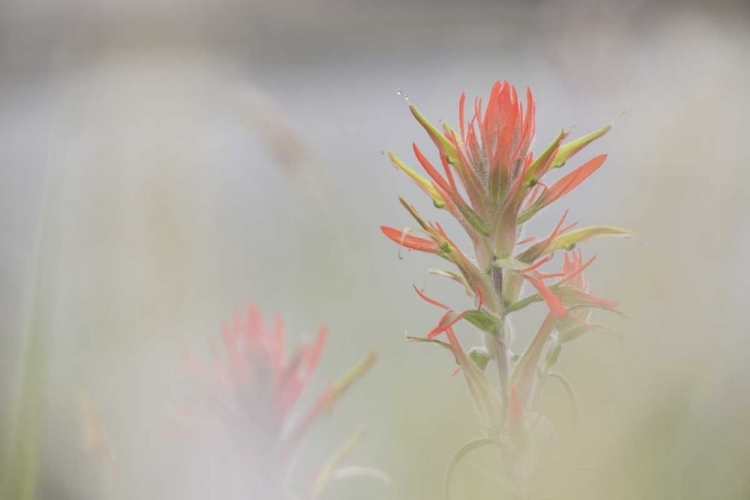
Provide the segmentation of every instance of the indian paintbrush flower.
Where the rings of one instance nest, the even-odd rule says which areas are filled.
[[[372,352],[340,380],[328,385],[308,409],[295,419],[294,412],[296,404],[318,367],[327,336],[327,330],[322,326],[311,343],[302,343],[293,354],[286,351],[284,323],[279,315],[275,316],[270,326],[266,325],[260,312],[253,306],[249,306],[245,314],[238,312],[230,323],[223,328],[223,353],[215,351],[213,365],[207,366],[191,360],[189,367],[207,398],[206,409],[222,427],[240,459],[247,482],[247,489],[257,498],[283,498],[295,453],[314,424],[334,406],[345,392],[372,366],[377,356]],[[311,489],[310,497],[318,497],[330,479],[329,474],[320,476]]]
[[[599,236],[631,236],[630,231],[610,226],[576,227],[578,222],[566,223],[567,210],[550,234],[544,238],[522,237],[525,224],[541,211],[566,196],[603,165],[607,155],[602,154],[587,160],[554,182],[547,181],[550,172],[564,166],[590,143],[606,134],[612,127],[608,125],[567,143],[568,132],[562,129],[547,147],[536,156],[530,149],[535,135],[535,106],[532,93],[527,88],[525,105],[514,87],[506,82],[495,82],[486,103],[475,98],[467,118],[465,93],[459,99],[458,132],[444,122],[439,130],[410,102],[409,109],[437,148],[438,162],[433,163],[415,143],[412,151],[426,176],[417,172],[392,152],[387,154],[395,167],[407,175],[429,198],[437,208],[447,211],[455,218],[469,237],[473,252],[462,251],[438,222],[429,222],[407,200],[399,199],[418,225],[411,228],[380,227],[383,234],[402,248],[436,255],[456,266],[457,270],[435,270],[431,272],[459,282],[474,299],[473,307],[458,311],[414,288],[421,299],[445,311],[436,325],[424,338],[408,337],[412,341],[435,343],[451,351],[464,375],[487,433],[493,439],[519,442],[519,433],[524,432],[523,412],[531,410],[540,390],[538,376],[541,364],[554,364],[559,356],[561,344],[598,327],[587,322],[592,308],[615,309],[616,303],[590,294],[583,272],[595,259],[585,261],[576,245]],[[511,370],[507,316],[533,303],[544,301],[549,312],[539,330]],[[485,347],[471,349],[468,356],[454,333],[454,327],[463,319],[485,332]],[[496,391],[483,372],[490,359],[494,359],[499,370],[500,390]],[[557,252],[565,252],[563,267],[557,272],[541,271]],[[521,298],[524,283],[530,284],[535,291]],[[436,338],[445,332],[448,343]],[[546,348],[551,352],[543,357]]]
[[[542,180],[550,170],[560,167],[587,145],[609,131],[609,125],[572,142],[563,143],[568,133],[562,130],[549,146],[537,157],[529,150],[535,131],[535,107],[531,91],[527,89],[525,109],[514,87],[506,82],[496,82],[492,88],[485,110],[481,99],[475,99],[470,119],[466,120],[466,98],[463,94],[459,101],[459,134],[444,123],[442,132],[433,125],[410,103],[409,108],[437,147],[442,171],[435,167],[417,146],[413,146],[415,156],[428,177],[424,177],[408,166],[392,152],[389,156],[394,165],[409,176],[432,200],[435,205],[449,211],[467,232],[474,246],[475,260],[471,261],[457,248],[438,224],[426,222],[411,205],[402,199],[403,204],[419,224],[419,228],[403,230],[385,226],[381,228],[384,234],[405,248],[436,254],[456,264],[470,290],[481,296],[488,311],[498,316],[517,296],[498,296],[501,287],[492,286],[493,281],[500,281],[505,273],[511,280],[520,277],[536,288],[554,314],[564,318],[566,311],[556,296],[550,292],[544,281],[551,276],[536,271],[539,258],[596,236],[611,234],[628,235],[627,231],[609,227],[596,227],[570,232],[572,225],[563,228],[559,225],[551,236],[514,258],[513,251],[524,240],[518,241],[522,225],[540,211],[574,189],[603,164],[607,155],[600,155],[587,162],[548,187]]]

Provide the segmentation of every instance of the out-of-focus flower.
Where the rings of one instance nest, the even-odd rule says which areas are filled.
[[[326,339],[326,329],[321,327],[312,342],[302,344],[291,354],[286,351],[284,326],[280,316],[274,316],[271,327],[265,326],[261,313],[253,306],[249,306],[245,314],[238,312],[231,323],[225,326],[223,332],[223,352],[215,351],[213,364],[209,367],[192,360],[188,365],[206,398],[202,413],[207,413],[219,424],[226,442],[230,443],[240,458],[243,476],[252,498],[282,498],[286,490],[294,453],[315,423],[334,406],[348,388],[368,370],[376,360],[376,353],[370,354],[342,378],[326,387],[309,409],[296,416],[295,407],[302,392],[310,382],[319,363]]]

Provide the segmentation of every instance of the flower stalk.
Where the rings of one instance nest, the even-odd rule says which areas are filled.
[[[465,93],[459,98],[459,132],[444,123],[440,131],[411,102],[408,107],[436,147],[438,162],[433,163],[415,143],[412,150],[425,175],[420,174],[391,152],[387,154],[396,168],[414,181],[439,210],[445,210],[458,222],[471,241],[471,251],[462,251],[438,222],[429,222],[407,200],[399,199],[418,225],[401,230],[388,226],[381,227],[382,233],[401,248],[435,255],[453,264],[457,270],[432,270],[461,284],[474,301],[468,309],[452,308],[417,289],[417,294],[427,303],[444,311],[436,326],[423,338],[409,338],[441,345],[452,352],[467,383],[487,436],[504,450],[506,477],[524,490],[520,464],[528,454],[529,432],[523,423],[525,414],[536,410],[543,385],[564,344],[600,327],[587,322],[594,308],[614,311],[618,303],[590,294],[583,272],[595,259],[584,261],[578,244],[602,236],[632,237],[629,231],[613,226],[597,226],[575,229],[577,222],[566,223],[567,210],[551,233],[545,237],[522,237],[527,222],[578,187],[604,164],[607,155],[594,156],[553,182],[547,180],[551,171],[564,167],[581,151],[611,130],[611,124],[566,143],[569,132],[563,129],[537,157],[529,148],[535,135],[535,103],[531,91],[527,89],[525,107],[515,87],[506,82],[496,81],[485,104],[477,97],[468,113]],[[513,365],[510,359],[510,316],[537,302],[544,302],[549,312],[531,342]],[[468,356],[454,331],[463,319],[484,333],[485,346],[471,348]],[[490,358],[497,365],[499,385],[495,388],[484,372]],[[544,270],[559,251],[563,253],[563,268],[555,271]],[[529,284],[532,291],[523,297],[524,284]],[[445,333],[448,343],[437,339]]]

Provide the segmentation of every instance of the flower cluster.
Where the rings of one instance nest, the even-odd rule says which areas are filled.
[[[459,282],[474,299],[473,307],[458,311],[416,290],[421,298],[445,311],[436,326],[423,338],[409,339],[437,343],[453,352],[471,391],[488,434],[506,443],[515,442],[516,448],[522,448],[518,430],[522,425],[523,411],[530,411],[537,394],[539,373],[548,374],[549,368],[540,367],[543,352],[548,349],[547,363],[556,361],[562,344],[599,327],[588,322],[592,308],[615,309],[617,303],[590,294],[583,272],[595,259],[584,260],[576,245],[599,236],[630,236],[630,232],[616,227],[602,226],[576,228],[577,223],[566,224],[567,211],[552,232],[544,238],[523,237],[524,225],[542,210],[564,197],[602,166],[607,155],[596,155],[554,182],[547,182],[550,172],[561,168],[586,146],[610,131],[610,124],[568,143],[568,132],[563,129],[541,153],[535,156],[530,149],[535,133],[535,107],[531,91],[527,90],[525,107],[514,87],[506,82],[495,82],[485,106],[481,99],[475,99],[467,120],[465,93],[459,100],[459,131],[445,124],[439,129],[431,123],[410,103],[409,108],[437,148],[439,163],[432,163],[415,144],[412,151],[427,176],[417,172],[394,154],[388,153],[392,163],[426,193],[436,207],[447,211],[457,220],[470,239],[473,252],[462,251],[439,223],[426,220],[411,204],[400,198],[402,204],[416,222],[416,226],[404,229],[382,226],[382,233],[401,247],[436,255],[453,264],[458,270],[432,271]],[[545,302],[549,312],[527,350],[520,355],[511,370],[507,316],[535,302]],[[485,346],[464,351],[452,328],[463,319],[485,332]],[[491,359],[497,363],[500,377],[500,392],[494,390],[483,371]],[[541,270],[557,252],[564,252],[563,268],[553,272]],[[523,283],[529,283],[534,290],[522,298]],[[448,343],[436,339],[444,333]]]
[[[267,328],[258,309],[250,306],[245,314],[237,313],[231,323],[223,327],[223,354],[216,352],[213,366],[207,366],[191,360],[188,365],[206,396],[210,413],[221,424],[228,440],[235,446],[247,478],[247,488],[254,494],[253,498],[282,498],[291,468],[293,455],[312,426],[336,404],[346,390],[370,368],[377,358],[375,353],[370,354],[341,379],[328,385],[307,411],[303,412],[299,418],[293,418],[293,412],[300,396],[312,378],[317,367],[326,341],[326,329],[321,327],[313,341],[302,345],[291,355],[285,349],[285,327],[280,316],[275,316],[271,328]],[[320,474],[308,496],[316,497],[330,479],[330,475]],[[334,461],[341,460],[337,454]]]

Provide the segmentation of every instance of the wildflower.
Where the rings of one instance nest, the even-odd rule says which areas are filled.
[[[514,249],[525,242],[518,239],[522,225],[540,211],[573,190],[602,165],[607,155],[601,155],[585,163],[549,187],[542,180],[549,171],[562,166],[587,145],[610,131],[609,125],[569,143],[563,143],[569,133],[561,131],[547,148],[537,157],[529,150],[535,131],[535,106],[532,92],[527,89],[525,107],[515,88],[506,82],[495,82],[485,108],[481,99],[476,99],[467,121],[465,93],[459,100],[459,133],[445,123],[441,132],[410,103],[410,110],[439,150],[440,167],[436,167],[415,144],[413,148],[415,157],[427,176],[422,176],[390,151],[388,155],[394,165],[416,183],[436,205],[452,214],[470,237],[475,253],[473,261],[467,258],[436,223],[427,223],[409,203],[401,201],[418,224],[419,228],[400,230],[386,226],[380,228],[388,238],[405,248],[435,254],[456,264],[460,271],[462,281],[473,294],[480,295],[490,313],[502,316],[504,303],[516,301],[513,292],[503,298],[500,284],[505,276],[525,280],[535,288],[556,316],[565,317],[567,313],[563,304],[549,289],[544,281],[553,277],[537,270],[540,264],[537,259],[552,253],[564,243],[566,248],[586,239],[605,234],[627,234],[618,228],[589,228],[584,232],[570,233],[571,226],[558,226],[552,235],[522,255],[513,257]]]
[[[531,90],[526,90],[525,105],[516,89],[506,82],[495,82],[486,103],[476,98],[468,113],[465,93],[459,99],[458,132],[445,123],[440,131],[410,102],[409,109],[437,148],[438,161],[431,161],[415,143],[412,151],[425,174],[421,174],[392,153],[387,154],[395,167],[415,182],[437,208],[450,212],[468,236],[472,251],[460,248],[438,222],[428,222],[409,202],[399,199],[417,224],[406,228],[380,227],[385,236],[403,248],[431,254],[453,264],[458,269],[429,271],[460,283],[474,302],[470,308],[453,308],[415,289],[421,299],[443,311],[437,325],[423,337],[406,337],[410,340],[436,344],[452,352],[468,386],[488,439],[480,440],[500,446],[509,483],[519,483],[520,462],[529,450],[526,423],[523,412],[535,413],[543,385],[564,343],[597,326],[587,323],[592,307],[614,310],[616,303],[590,294],[583,272],[595,259],[584,260],[576,245],[597,237],[633,235],[629,231],[611,226],[578,227],[578,222],[566,223],[567,210],[551,233],[544,238],[523,237],[525,223],[578,187],[604,164],[606,155],[592,157],[555,181],[548,181],[549,173],[568,164],[572,158],[611,129],[610,124],[567,143],[568,132],[562,129],[547,147],[536,155],[530,150],[535,133],[535,104]],[[537,302],[543,302],[549,311],[527,348],[512,356],[509,315]],[[463,319],[484,332],[484,346],[464,350],[453,329]],[[498,369],[499,390],[495,390],[484,372],[491,360]],[[562,269],[550,272],[544,269],[558,252],[564,252]],[[475,445],[474,441],[459,450],[448,471]],[[523,298],[524,283],[534,289]],[[448,342],[438,338],[444,333]]]
[[[327,330],[321,327],[312,342],[301,344],[291,356],[286,350],[284,325],[280,316],[275,316],[270,327],[264,324],[261,314],[255,307],[249,306],[246,314],[237,313],[230,325],[225,325],[222,336],[224,353],[215,352],[214,366],[207,367],[192,361],[190,368],[209,402],[207,409],[222,426],[227,441],[233,444],[246,472],[247,488],[254,494],[250,497],[280,498],[285,490],[294,454],[313,425],[333,407],[347,389],[369,369],[377,358],[373,352],[340,380],[327,386],[308,410],[298,418],[293,417],[295,406],[301,394],[310,382],[319,363],[326,340]]]

